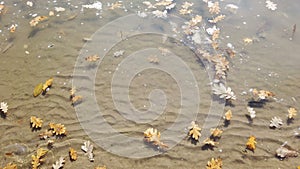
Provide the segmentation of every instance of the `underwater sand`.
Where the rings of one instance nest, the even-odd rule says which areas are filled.
[[[205,168],[208,160],[218,157],[222,158],[224,169],[237,168],[249,169],[256,168],[295,168],[300,165],[299,157],[286,159],[282,161],[275,157],[275,150],[286,141],[293,148],[299,151],[300,139],[294,136],[294,130],[300,127],[300,115],[296,116],[292,124],[287,125],[286,119],[288,107],[294,107],[299,111],[300,89],[299,76],[300,66],[299,48],[300,40],[298,29],[290,41],[293,24],[299,25],[300,11],[300,4],[291,0],[274,2],[278,4],[278,8],[275,12],[267,9],[264,1],[230,1],[225,0],[220,3],[221,8],[227,16],[225,20],[220,22],[218,26],[221,30],[221,41],[220,46],[225,47],[227,43],[232,43],[237,51],[236,56],[230,60],[230,68],[226,82],[233,90],[237,96],[237,100],[233,101],[234,107],[225,106],[224,113],[230,108],[234,114],[229,126],[225,127],[222,120],[219,125],[224,131],[219,144],[214,150],[202,150],[202,142],[195,145],[185,138],[174,147],[163,154],[142,159],[132,159],[118,156],[105,150],[93,142],[85,132],[79,122],[74,108],[69,99],[69,91],[72,86],[72,77],[75,63],[80,51],[84,45],[83,38],[89,37],[97,30],[106,24],[115,19],[146,8],[140,1],[123,1],[128,11],[123,9],[103,10],[100,14],[101,18],[95,14],[95,9],[80,11],[80,6],[89,2],[72,1],[68,6],[68,1],[58,2],[35,2],[36,6],[29,8],[24,1],[4,1],[9,11],[4,15],[0,16],[1,41],[0,46],[2,50],[12,42],[14,44],[4,53],[0,52],[0,68],[1,72],[0,89],[0,101],[8,102],[9,108],[6,118],[0,118],[0,167],[4,166],[10,162],[17,164],[19,168],[31,168],[31,155],[35,154],[39,147],[47,148],[46,140],[40,140],[38,134],[48,128],[49,122],[62,123],[67,127],[67,136],[59,139],[55,139],[54,146],[45,157],[45,161],[40,168],[50,168],[55,161],[61,156],[66,157],[66,163],[64,168],[92,168],[105,165],[108,169],[131,168],[170,168],[187,169]],[[164,91],[168,101],[164,112],[157,118],[149,123],[141,124],[125,119],[117,110],[112,99],[110,85],[113,74],[120,62],[135,51],[146,46],[158,47],[162,46],[179,55],[191,69],[198,83],[200,100],[199,109],[196,120],[201,127],[209,110],[211,99],[210,81],[204,68],[199,62],[195,54],[185,46],[179,44],[169,39],[164,44],[161,37],[156,35],[141,35],[132,37],[115,46],[112,50],[108,52],[97,71],[95,87],[95,95],[98,103],[102,108],[102,115],[113,128],[128,136],[143,138],[143,133],[147,128],[152,127],[162,131],[171,126],[178,115],[180,107],[180,92],[175,80],[168,74],[155,69],[144,70],[131,81],[129,96],[132,104],[139,110],[146,110],[149,106],[148,96],[153,89],[160,89]],[[276,94],[275,99],[268,102],[261,108],[254,108],[258,116],[250,123],[246,117],[247,111],[246,107],[251,98],[248,90],[252,88],[270,90]],[[67,10],[40,24],[38,31],[30,27],[28,23],[31,19],[28,13],[36,13],[40,15],[47,15],[55,6],[63,6]],[[50,77],[54,78],[54,85],[45,96],[32,97],[33,88],[39,83],[44,82]],[[85,140],[91,140],[94,145],[95,161],[91,163],[80,148]],[[34,132],[30,127],[30,116],[36,116],[44,120],[42,129]],[[244,152],[246,141],[251,134],[257,138],[257,147],[254,153],[250,151]],[[284,123],[281,129],[269,129],[269,122],[274,115],[282,118]],[[204,3],[195,1],[194,7],[204,18],[210,16]],[[69,146],[75,148],[78,152],[79,156],[77,161],[71,162],[68,157]],[[240,6],[236,14],[231,14],[223,8],[227,3],[233,3]],[[18,23],[16,33],[9,33],[8,29],[12,23]],[[125,50],[125,55],[116,58],[112,54],[119,50]],[[255,39],[254,43],[246,45],[242,40],[247,37]],[[167,144],[173,140],[164,140],[167,136],[162,135],[161,140]],[[68,20],[73,14],[78,14],[76,18]],[[102,8],[106,7],[105,1]],[[46,3],[49,9],[45,8]]]

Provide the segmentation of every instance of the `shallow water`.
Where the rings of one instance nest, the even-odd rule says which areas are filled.
[[[300,91],[299,78],[300,63],[299,48],[300,40],[298,30],[292,35],[294,24],[299,25],[300,3],[291,0],[283,1],[274,1],[279,8],[273,12],[265,8],[265,1],[225,0],[220,2],[221,11],[226,15],[225,19],[217,24],[221,31],[220,40],[220,48],[225,50],[227,43],[232,43],[237,54],[233,59],[229,58],[230,68],[226,82],[233,90],[237,96],[232,107],[228,106],[223,109],[222,102],[212,99],[210,72],[191,48],[196,47],[189,43],[181,43],[181,40],[186,40],[180,32],[175,36],[166,38],[160,34],[146,33],[138,34],[139,31],[147,30],[168,33],[168,20],[158,20],[156,24],[144,26],[137,20],[129,20],[133,29],[128,29],[124,23],[109,29],[116,34],[101,34],[101,38],[93,36],[117,19],[147,9],[140,1],[122,1],[126,8],[110,10],[107,4],[115,1],[102,1],[104,10],[85,9],[81,11],[81,6],[91,1],[33,1],[34,6],[30,7],[23,1],[4,1],[7,11],[0,16],[1,41],[0,68],[1,72],[0,91],[0,100],[8,103],[9,107],[8,116],[0,118],[1,150],[0,166],[5,166],[9,161],[17,164],[19,168],[31,168],[31,157],[39,147],[47,148],[47,141],[39,139],[38,134],[47,129],[49,122],[62,123],[67,127],[67,137],[55,138],[55,143],[46,156],[41,168],[49,168],[61,156],[66,158],[65,168],[92,168],[105,165],[109,168],[204,168],[211,158],[221,157],[223,161],[223,168],[295,168],[300,165],[299,158],[291,158],[282,161],[275,157],[275,150],[286,141],[293,149],[300,150],[299,137],[294,137],[294,131],[299,128],[299,115],[294,118],[293,123],[287,124],[287,109],[292,106],[299,110]],[[203,129],[203,141],[207,129],[218,126],[224,130],[218,146],[212,150],[203,150],[201,142],[195,145],[185,138],[191,120],[196,120]],[[246,117],[247,111],[246,107],[251,98],[249,92],[251,88],[270,90],[276,94],[275,98],[268,102],[261,108],[254,108],[258,116],[250,124]],[[158,151],[143,144],[143,131],[152,126],[162,132],[161,140],[172,148],[157,156]],[[41,23],[35,28],[30,27],[31,14],[46,15],[55,7],[64,7],[67,11],[60,12]],[[45,81],[50,77],[54,77],[54,84],[45,96],[32,97],[34,86]],[[233,117],[229,126],[225,127],[222,120],[203,125],[211,109],[210,115],[216,119],[229,109],[233,110]],[[210,16],[205,3],[193,0],[194,4],[192,8],[195,14],[203,15],[203,27],[210,26],[206,21]],[[91,140],[94,145],[95,161],[91,163],[80,148],[85,140]],[[84,96],[84,100],[73,108],[69,99],[72,82],[77,88],[77,93]],[[128,67],[126,63],[139,63],[152,68],[139,71],[131,80],[129,86],[123,80],[127,78],[130,71],[134,71],[139,65]],[[36,116],[44,120],[42,130],[33,131],[30,127],[30,116]],[[103,127],[109,126],[116,132],[130,138],[135,138],[134,142],[127,142],[120,140],[104,128],[98,130],[98,126]],[[257,149],[253,152],[244,150],[249,135],[254,135],[257,139]],[[281,129],[269,129],[269,122],[274,115],[282,118],[284,123]],[[101,58],[101,64],[85,62],[84,57],[94,53],[106,53]],[[173,55],[178,56],[190,69],[199,88],[194,88],[193,79],[189,79],[184,67],[178,63]],[[181,102],[180,96],[184,82],[195,92],[188,96]],[[69,146],[78,150],[78,161],[71,162],[68,157]],[[231,2],[239,7],[236,13],[231,13],[224,7]],[[148,56],[159,56],[159,64],[148,63]],[[104,45],[116,42],[111,49],[101,50],[104,46],[96,46],[98,42]],[[144,158],[129,158],[129,154],[140,153],[145,156],[150,155]],[[8,29],[13,23],[18,25],[15,33],[10,33]],[[160,47],[167,48],[172,54],[161,55]],[[90,101],[93,97],[100,108],[100,112],[95,109]],[[182,1],[177,2],[177,9],[171,11],[171,15],[177,15]],[[118,50],[125,50],[124,55],[117,57],[112,56]],[[247,37],[253,39],[253,43],[247,45],[242,40]],[[168,66],[178,72],[171,74],[163,69]],[[192,94],[199,96],[200,101],[189,99]],[[125,111],[115,104],[125,102]],[[86,45],[82,38],[92,38]],[[132,113],[126,109],[137,108],[134,112],[142,115]],[[205,43],[197,46],[209,50]],[[178,118],[177,127],[170,129]],[[119,149],[123,156],[113,153]],[[130,62],[130,57],[141,59]],[[113,100],[113,92],[119,96]],[[130,100],[131,105],[127,105],[126,99]],[[146,112],[152,105],[153,111]],[[203,30],[203,37],[209,37]],[[188,113],[179,112],[183,108]],[[217,104],[212,110],[211,104]],[[187,15],[183,19],[191,19]],[[93,50],[86,51],[91,46]],[[164,111],[158,111],[162,106]],[[128,146],[127,150],[121,148]],[[95,84],[89,85],[94,80]],[[89,129],[86,124],[93,128]],[[112,86],[116,87],[114,92]],[[86,72],[96,73],[95,75]]]

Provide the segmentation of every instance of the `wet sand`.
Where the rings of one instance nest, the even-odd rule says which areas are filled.
[[[95,10],[86,10],[82,13],[73,6],[64,12],[60,12],[60,17],[53,17],[39,25],[39,31],[33,30],[28,23],[31,19],[27,13],[37,13],[41,15],[48,15],[48,10],[41,8],[44,4],[35,2],[40,5],[30,9],[24,1],[16,2],[18,5],[14,7],[13,2],[4,2],[8,9],[7,13],[1,16],[1,48],[3,49],[12,42],[14,44],[5,52],[0,54],[1,79],[0,84],[1,101],[8,102],[9,110],[6,118],[0,118],[1,133],[0,146],[1,157],[0,166],[5,166],[9,161],[17,164],[19,168],[31,168],[31,155],[36,153],[37,148],[47,148],[46,140],[39,140],[38,134],[48,128],[49,122],[62,123],[67,127],[67,136],[60,139],[55,139],[54,146],[47,154],[41,168],[50,168],[55,161],[61,156],[66,157],[66,162],[64,168],[90,168],[106,165],[108,169],[123,168],[204,168],[209,159],[219,157],[223,159],[223,168],[295,168],[300,165],[299,157],[286,159],[282,161],[275,157],[275,150],[286,141],[292,148],[299,150],[300,145],[299,138],[294,136],[294,132],[299,126],[299,115],[295,117],[292,124],[287,125],[287,108],[294,107],[299,111],[300,90],[299,79],[300,61],[298,45],[300,41],[297,29],[293,40],[290,40],[293,24],[299,25],[299,4],[290,0],[278,3],[278,8],[275,12],[267,10],[263,1],[256,2],[248,1],[234,2],[240,7],[235,15],[223,10],[228,17],[218,24],[221,29],[221,47],[225,48],[227,43],[232,43],[237,53],[235,57],[230,60],[230,68],[227,79],[227,85],[231,87],[237,96],[237,100],[233,102],[233,107],[225,106],[224,113],[230,108],[234,114],[229,126],[225,127],[222,120],[218,126],[224,130],[219,145],[213,150],[202,150],[202,142],[195,145],[185,139],[171,149],[164,153],[156,156],[143,159],[131,159],[115,155],[106,151],[92,142],[94,146],[95,161],[91,163],[80,149],[83,142],[90,139],[78,121],[76,113],[69,99],[74,66],[79,53],[84,44],[82,39],[90,36],[99,28],[111,21],[132,12],[137,11],[137,5],[130,8],[130,2],[123,2],[127,5],[128,13],[121,9],[102,11],[100,20]],[[115,129],[129,136],[143,138],[143,132],[149,127],[157,128],[162,131],[169,127],[177,117],[180,106],[180,92],[175,80],[168,74],[155,70],[145,70],[133,79],[130,88],[130,98],[134,106],[140,110],[145,110],[149,107],[148,96],[151,91],[158,88],[164,91],[168,99],[168,103],[163,114],[151,123],[139,124],[127,120],[117,111],[111,98],[110,81],[113,72],[121,61],[134,51],[141,48],[146,44],[156,47],[162,45],[180,56],[191,68],[198,82],[201,101],[198,114],[196,120],[202,126],[210,106],[211,96],[210,82],[203,67],[197,60],[196,56],[186,46],[174,46],[172,39],[163,44],[160,36],[148,36],[131,37],[124,42],[117,45],[108,53],[98,70],[96,75],[95,94],[97,101],[104,109],[102,114],[107,122]],[[254,108],[257,116],[251,125],[246,117],[247,111],[246,107],[251,98],[248,90],[252,88],[270,90],[276,94],[276,99],[272,99],[261,108]],[[32,93],[34,88],[38,83],[46,81],[50,77],[54,77],[54,84],[46,95],[33,98]],[[43,119],[44,124],[41,130],[33,131],[30,127],[30,118],[34,115]],[[254,135],[257,139],[257,147],[254,152],[244,151],[247,140],[250,135]],[[282,118],[284,123],[281,129],[269,129],[269,122],[274,115]],[[78,161],[71,162],[68,157],[69,146],[75,148],[78,152]],[[203,17],[209,16],[203,3],[195,2],[195,7]],[[6,29],[13,23],[18,23],[16,33],[11,33]],[[113,57],[113,52],[125,49],[125,54],[117,58]],[[256,39],[253,44],[245,45],[243,41],[245,37]],[[67,2],[60,4],[53,4],[51,9],[55,6],[63,6],[68,8]],[[72,4],[80,6],[86,3],[73,1]],[[69,17],[78,13],[77,18],[68,21]],[[225,1],[221,5],[227,4],[233,2]],[[169,142],[161,135],[162,141]],[[4,154],[13,152],[13,155]]]

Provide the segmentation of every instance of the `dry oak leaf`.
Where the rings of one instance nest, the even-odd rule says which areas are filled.
[[[164,148],[168,148],[168,145],[167,145],[160,141],[160,132],[156,131],[158,130],[153,128],[148,128],[144,133],[144,140],[147,142],[159,147]]]
[[[257,145],[256,138],[254,136],[250,136],[246,144],[246,148],[252,151],[254,151],[256,148],[256,143]]]
[[[244,38],[243,40],[246,45],[248,44],[252,44],[253,42],[253,40],[249,38]]]
[[[81,149],[85,152],[88,157],[88,158],[92,163],[94,161],[93,146],[90,142],[91,141],[86,141],[85,140],[84,145],[81,146]]]
[[[210,131],[212,136],[215,137],[221,137],[221,135],[223,132],[223,131],[217,128],[212,128]]]
[[[207,145],[215,147],[220,143],[218,142],[217,142],[209,138],[207,138],[202,142],[206,145]]]
[[[58,135],[66,135],[66,130],[65,126],[59,123],[57,124],[53,123],[49,123],[49,126],[52,131],[53,129],[52,133],[53,131],[53,134]]]
[[[52,135],[53,137],[53,131],[49,130],[45,130],[45,131],[39,134],[40,139],[44,139],[44,140],[51,137]]]
[[[60,157],[58,161],[54,162],[56,163],[52,165],[52,168],[54,169],[58,169],[62,168],[65,162],[64,158],[62,157]]]
[[[214,2],[214,3],[210,1],[208,1],[208,6],[210,15],[211,14],[219,14],[220,12],[219,2]]]
[[[222,162],[221,158],[215,158],[217,159],[213,158],[211,160],[207,162],[207,164],[206,169],[222,169]]]
[[[297,114],[297,110],[295,108],[291,107],[288,109],[288,117],[289,119],[293,119]]]
[[[17,169],[17,165],[12,163],[8,163],[3,169]]]
[[[80,95],[78,95],[71,98],[72,105],[74,105],[80,102],[81,102],[83,97]]]
[[[35,117],[37,116],[31,116],[30,121],[32,129],[33,128],[37,128],[35,129],[40,128],[42,127],[43,120],[40,120],[42,119]]]
[[[49,18],[46,16],[38,16],[34,18],[29,22],[30,26],[35,27],[38,23],[47,19]]]
[[[6,102],[1,102],[0,104],[0,108],[4,114],[6,114],[8,110],[8,106]]]
[[[70,159],[74,161],[78,160],[77,159],[77,153],[75,149],[71,148],[69,150]]]
[[[85,59],[86,61],[91,62],[95,62],[101,58],[96,54],[95,55],[87,56]]]
[[[232,117],[232,112],[233,111],[229,110],[225,113],[224,118],[225,120],[230,121]]]
[[[35,156],[36,155],[32,155],[32,160],[31,165],[32,163],[32,169],[37,169],[41,164],[42,161],[43,163],[43,159],[41,159],[48,151],[48,150],[41,148],[40,147],[37,151],[37,155]]]
[[[53,78],[52,77],[48,79],[43,85],[42,91],[43,90],[45,92],[47,88],[51,87],[53,83]]]
[[[191,126],[189,128],[190,132],[189,130],[189,136],[198,141],[200,139],[198,138],[202,136],[201,135],[200,131],[201,133],[201,128],[194,122],[196,121],[192,121],[191,124]]]
[[[109,9],[113,10],[119,8],[123,7],[122,6],[122,3],[118,1],[119,2],[116,2],[112,4],[111,5]]]

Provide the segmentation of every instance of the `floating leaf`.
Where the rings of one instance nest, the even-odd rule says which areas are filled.
[[[101,58],[96,54],[94,55],[92,55],[85,58],[86,61],[91,62],[95,62]]]
[[[71,160],[76,161],[77,159],[77,151],[76,153],[75,149],[71,148],[69,149],[69,153]]]
[[[36,97],[42,93],[43,91],[43,84],[41,83],[39,84],[35,87],[33,92],[33,96]]]
[[[210,129],[210,130],[212,137],[221,137],[221,135],[223,132],[223,131],[217,128],[214,128]]]
[[[214,147],[218,145],[220,143],[218,142],[217,142],[209,138],[207,138],[202,142],[206,145],[208,145]]]
[[[230,99],[235,100],[236,98],[235,94],[233,92],[229,86],[226,90],[226,88],[223,83],[218,83],[220,84],[213,84],[213,85],[212,89],[214,94],[219,96],[219,97],[223,99],[224,97],[226,100]]]
[[[219,2],[214,2],[214,3],[210,1],[208,1],[208,5],[209,11],[211,14],[219,14],[220,12]]]
[[[270,125],[268,125],[272,128],[282,128],[280,127],[284,124],[283,123],[282,119],[277,117],[273,117],[271,121],[270,120]]]
[[[38,169],[38,167],[42,164],[40,163],[44,160],[40,159],[48,152],[48,150],[41,148],[40,147],[37,151],[37,155],[32,155],[32,160],[31,165],[32,163],[32,169]]]
[[[106,166],[101,167],[97,166],[97,167],[94,168],[96,169],[106,169]]]
[[[81,146],[81,148],[87,155],[89,160],[92,162],[94,161],[93,149],[93,145],[89,142],[91,141],[86,141],[85,140],[84,145]]]
[[[230,121],[232,117],[232,112],[233,111],[229,110],[225,113],[224,118],[225,120]]]
[[[49,126],[52,131],[53,129],[52,133],[53,131],[53,134],[58,135],[66,135],[66,130],[65,126],[59,123],[57,124],[53,123],[49,123]]]
[[[206,169],[222,169],[222,162],[221,158],[215,158],[217,159],[213,158],[211,160],[207,162],[207,164]]]
[[[248,44],[252,44],[253,42],[253,40],[249,38],[244,38],[243,40],[246,45]]]
[[[160,140],[160,132],[156,131],[158,130],[153,128],[148,128],[144,133],[144,140],[145,142],[150,143],[153,145],[157,146],[161,148],[167,148],[168,146],[162,142]]]
[[[293,119],[297,114],[297,110],[295,108],[291,107],[288,109],[288,117],[289,119]]]
[[[247,110],[251,119],[254,119],[256,117],[256,113],[253,108],[249,107],[247,107]]]
[[[40,128],[42,127],[43,120],[41,120],[41,119],[34,116],[31,116],[30,121],[32,129],[33,128],[37,128],[35,129]]]
[[[269,0],[265,0],[267,1],[264,3],[266,3],[266,7],[271,10],[273,11],[277,9],[277,4],[276,4],[273,2]]]
[[[53,82],[53,78],[52,77],[46,81],[43,85],[42,91],[43,89],[44,93],[48,87],[49,89],[51,87]]]
[[[17,165],[12,163],[8,163],[3,169],[17,169]]]
[[[201,138],[201,132],[200,134],[201,128],[194,122],[196,121],[192,121],[191,124],[191,126],[189,128],[190,132],[189,130],[189,136],[196,140],[197,142],[199,139],[200,136]]]
[[[256,143],[257,145],[256,138],[254,136],[250,136],[246,144],[246,148],[252,151],[254,151],[256,148]]]
[[[45,130],[45,131],[39,134],[40,139],[44,139],[44,140],[51,137],[52,135],[53,137],[53,131],[49,130]]]
[[[58,169],[62,168],[65,162],[64,158],[62,157],[60,157],[58,161],[54,162],[56,163],[52,165],[52,168],[54,169]]]
[[[35,27],[38,23],[47,19],[49,18],[46,16],[38,16],[34,18],[30,21],[30,26]]]

